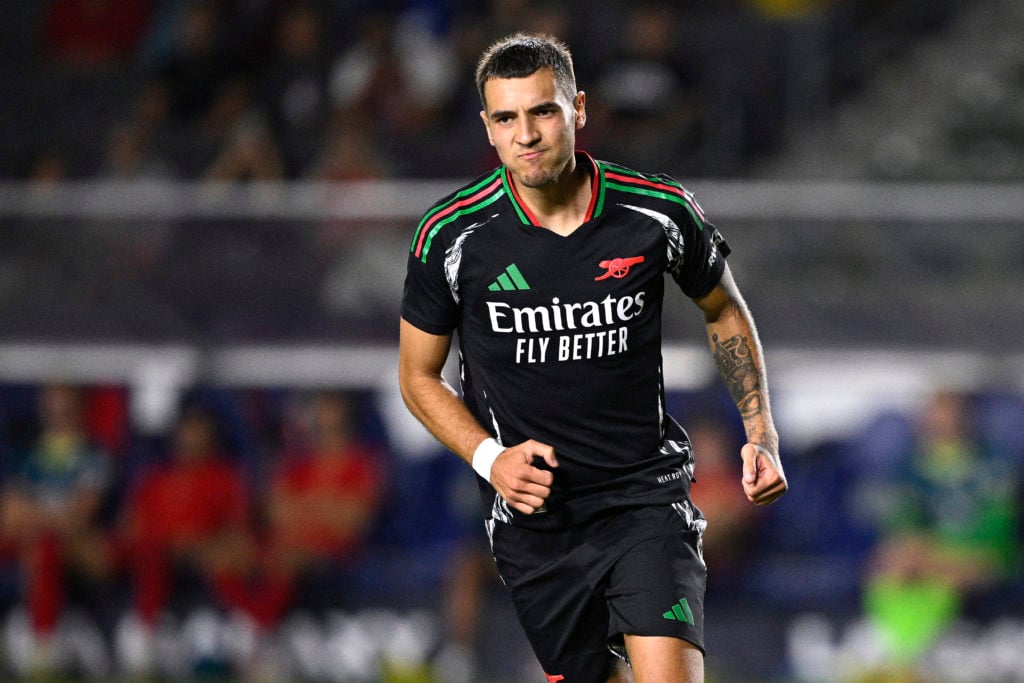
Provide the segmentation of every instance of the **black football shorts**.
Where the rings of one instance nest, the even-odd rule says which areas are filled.
[[[703,606],[707,574],[700,547],[704,521],[687,501],[670,506],[631,509],[565,530],[537,531],[496,522],[490,530],[493,552],[500,575],[511,594],[520,623],[549,680],[571,683],[605,683],[615,666],[616,656],[625,657],[623,634],[683,638],[704,652]]]

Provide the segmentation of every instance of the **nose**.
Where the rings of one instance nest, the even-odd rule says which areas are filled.
[[[515,137],[516,142],[525,146],[529,146],[537,142],[539,138],[538,130],[529,116],[518,118]]]

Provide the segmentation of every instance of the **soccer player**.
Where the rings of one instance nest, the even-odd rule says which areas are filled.
[[[667,683],[703,680],[703,599],[707,574],[700,547],[705,520],[688,495],[695,459],[685,431],[665,411],[661,350],[661,312],[666,272],[703,312],[713,357],[743,418],[748,442],[741,448],[741,484],[750,502],[768,505],[786,491],[759,341],[750,315],[725,262],[729,248],[689,193],[668,176],[639,173],[575,150],[575,134],[586,122],[585,93],[577,90],[569,49],[549,36],[517,34],[494,43],[481,57],[476,73],[485,130],[503,165],[438,202],[425,214],[412,240],[402,307],[399,382],[408,407],[437,437],[477,471],[493,554],[530,643],[550,681]],[[446,383],[442,374],[454,331],[459,332],[461,398]]]

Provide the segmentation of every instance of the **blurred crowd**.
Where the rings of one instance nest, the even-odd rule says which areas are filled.
[[[771,152],[787,129],[826,107],[866,76],[872,64],[949,15],[946,2],[850,0],[734,0],[716,3],[612,0],[586,4],[527,0],[51,0],[12,7],[5,34],[16,49],[0,74],[11,92],[0,121],[10,143],[0,162],[0,175],[19,178],[154,178],[242,180],[312,179],[337,180],[388,177],[469,177],[496,164],[478,124],[479,101],[471,78],[477,57],[490,41],[515,30],[543,31],[566,39],[575,52],[579,87],[588,92],[589,122],[579,143],[598,157],[625,157],[636,167],[707,176],[744,174],[751,160]]]
[[[202,400],[187,401],[166,438],[131,443],[122,392],[53,384],[37,390],[35,414],[23,424],[28,431],[18,436],[18,419],[13,420],[4,443],[4,487],[0,505],[0,546],[6,571],[17,573],[17,610],[7,630],[7,657],[18,674],[60,665],[69,657],[67,638],[58,635],[68,604],[81,605],[99,632],[114,639],[122,666],[132,672],[150,672],[155,655],[154,642],[160,619],[207,602],[241,615],[258,631],[275,628],[289,609],[311,598],[337,605],[345,575],[379,513],[387,471],[379,452],[357,435],[353,403],[343,393],[323,392],[291,404],[280,418],[272,463],[241,458],[241,444],[228,437],[224,415]],[[105,648],[93,649],[82,663],[92,676],[107,671]]]
[[[6,385],[1,393],[3,478],[0,499],[0,668],[11,676],[71,671],[98,681],[111,674],[185,676],[201,673],[273,680],[288,676],[347,681],[478,680],[490,657],[530,660],[528,652],[482,642],[497,629],[488,596],[500,590],[482,531],[471,471],[407,421],[395,397],[362,392],[195,388],[186,394],[167,433],[143,435],[132,425],[127,392],[122,386]],[[1011,615],[1024,597],[1021,568],[1024,397],[938,391],[912,412],[881,412],[852,437],[784,453],[792,493],[773,507],[760,512],[743,498],[735,459],[743,432],[723,392],[713,389],[671,395],[673,408],[689,431],[699,462],[692,496],[710,520],[704,543],[709,566],[710,642],[747,637],[760,617],[779,625],[798,614],[814,611],[867,626],[874,646],[858,653],[862,666],[911,672],[959,619],[988,623]],[[357,665],[319,662],[331,648],[308,634],[336,628],[347,652],[361,643],[343,617],[386,608],[410,636],[385,635],[366,647],[396,646],[390,660],[376,652],[362,675]],[[778,654],[770,639],[755,638],[746,656],[765,648],[770,662]],[[793,675],[798,662],[776,662],[778,676]],[[709,671],[724,665],[721,652],[710,653]]]
[[[550,31],[568,39],[576,56],[579,86],[588,93],[588,122],[579,143],[593,154],[635,167],[672,173],[682,181],[749,174],[804,119],[856,89],[874,68],[947,21],[957,3],[946,0],[724,0],[700,2],[604,0],[583,5],[557,0],[49,0],[11,4],[1,25],[3,104],[0,108],[0,179],[31,179],[5,196],[0,275],[0,325],[9,341],[188,343],[394,341],[406,246],[420,206],[406,201],[397,220],[337,219],[350,205],[323,182],[325,195],[275,203],[277,184],[214,195],[240,199],[237,215],[169,183],[150,195],[145,179],[265,179],[468,178],[498,163],[477,118],[480,105],[470,76],[478,53],[490,40],[515,29]],[[996,298],[979,293],[1016,252],[1020,231],[1013,226],[968,242],[951,237],[940,255],[930,222],[898,231],[913,246],[864,257],[877,244],[862,224],[838,224],[822,239],[786,240],[792,226],[761,218],[756,207],[744,218],[718,224],[734,244],[737,273],[747,257],[752,303],[765,311],[763,324],[776,342],[805,343],[820,311],[845,340],[873,342],[891,339],[887,308],[866,297],[857,305],[821,301],[825,294],[843,298],[852,288],[892,297],[891,270],[913,274],[918,284],[899,288],[900,305],[922,316],[897,331],[907,343],[929,343],[944,335],[992,346],[1004,329],[992,330]],[[61,184],[82,178],[131,181],[100,189]],[[781,235],[769,240],[748,241],[739,231]],[[693,328],[677,319],[668,322],[677,338]],[[386,191],[380,200],[362,195],[360,207],[391,201]],[[972,280],[972,287],[952,286],[950,273]],[[832,286],[805,288],[804,281],[820,281],[824,272]],[[331,217],[310,219],[307,207]],[[963,314],[948,317],[949,301]],[[719,209],[707,203],[713,222]]]
[[[118,674],[364,681],[474,681],[500,658],[530,660],[490,595],[500,590],[480,523],[473,473],[419,430],[395,397],[366,392],[195,387],[183,396],[172,423],[155,434],[135,424],[127,387],[0,384],[0,677],[72,671],[101,681]],[[612,0],[588,3],[511,0],[50,0],[11,6],[0,33],[14,49],[0,65],[3,83],[1,177],[49,182],[76,179],[340,180],[471,176],[497,163],[480,127],[471,70],[487,42],[518,28],[555,33],[571,43],[590,116],[579,144],[596,155],[682,176],[742,175],[800,122],[855,88],[871,65],[946,19],[955,3],[915,0],[732,0],[716,3]],[[854,434],[783,454],[792,492],[768,510],[756,510],[740,494],[735,457],[743,433],[725,393],[709,390],[669,396],[698,453],[694,499],[707,515],[709,674],[769,669],[773,680],[928,675],[936,645],[964,621],[984,626],[1015,617],[1024,654],[1024,586],[1020,550],[1024,536],[1024,396],[938,391],[910,410],[880,412]],[[34,219],[5,225],[0,318],[9,340],[258,341],[266,339],[392,339],[399,286],[409,226],[364,226],[357,242],[345,225],[292,230],[294,222],[233,217],[171,226],[154,218],[139,229]],[[796,619],[805,614],[827,615],[831,626],[854,633],[842,647]],[[506,680],[530,679],[517,669]]]

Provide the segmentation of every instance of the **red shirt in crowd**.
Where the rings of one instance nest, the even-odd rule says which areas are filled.
[[[131,526],[137,538],[168,545],[177,545],[211,536],[221,530],[245,525],[247,519],[248,503],[243,480],[239,472],[228,463],[218,458],[186,464],[171,464],[157,471],[145,479],[133,500],[130,511]]]
[[[283,469],[274,481],[272,496],[274,512],[274,535],[278,542],[288,548],[335,556],[349,556],[359,545],[376,511],[382,480],[375,455],[369,448],[354,445],[346,447],[341,453],[322,453],[300,458]]]

